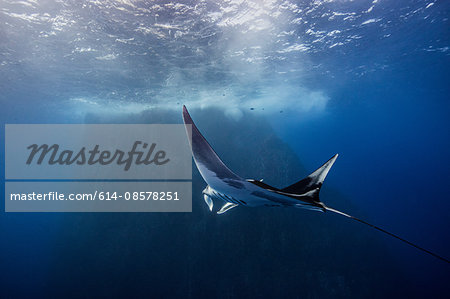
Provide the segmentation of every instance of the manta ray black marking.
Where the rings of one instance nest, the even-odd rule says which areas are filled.
[[[183,117],[186,127],[191,124],[191,134],[190,143],[194,160],[201,175],[208,185],[203,191],[203,197],[210,210],[213,211],[215,201],[223,202],[223,206],[217,211],[217,214],[222,214],[238,206],[259,207],[257,206],[276,207],[286,207],[301,208],[323,212],[329,211],[357,221],[400,240],[416,248],[450,264],[449,260],[414,244],[379,227],[335,209],[326,206],[319,198],[319,193],[323,183],[328,173],[338,156],[337,154],[310,175],[296,183],[281,189],[276,188],[257,180],[249,179],[243,179],[231,171],[222,161],[197,128],[185,106],[183,106]]]

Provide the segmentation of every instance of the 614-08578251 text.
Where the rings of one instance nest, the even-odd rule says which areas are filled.
[[[5,153],[5,211],[10,212],[192,212],[192,158],[188,139],[190,127],[179,124],[41,124],[33,125],[19,124],[6,124],[5,129],[6,146]]]
[[[122,192],[96,191],[92,193],[73,193],[67,194],[59,192],[38,193],[34,192],[28,193],[10,193],[10,200],[14,201],[19,200],[55,201],[62,201],[66,200],[73,201],[84,201],[82,200],[91,201],[97,200],[104,201],[128,200],[141,201],[148,201],[152,200],[157,201],[178,201],[182,199],[178,197],[178,192],[165,191],[159,192],[146,191],[134,192]]]

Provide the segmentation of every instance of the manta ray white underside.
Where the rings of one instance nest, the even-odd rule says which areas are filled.
[[[201,175],[208,185],[203,191],[204,200],[212,212],[215,201],[224,204],[216,213],[221,214],[235,207],[240,206],[256,207],[259,206],[276,207],[281,206],[298,208],[302,208],[319,211],[325,211],[325,206],[319,199],[319,192],[325,178],[336,159],[337,155],[333,156],[330,160],[306,178],[294,184],[282,189],[278,189],[256,180],[250,179],[244,179],[235,174],[225,165],[200,132],[196,126],[186,108],[187,107],[183,107],[183,117],[185,125],[191,125],[191,131],[192,135],[190,141],[194,160]]]

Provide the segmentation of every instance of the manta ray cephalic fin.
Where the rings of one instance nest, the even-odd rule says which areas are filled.
[[[212,212],[213,208],[213,201],[210,196],[206,195],[208,194],[203,194],[204,200],[206,204],[207,204],[210,211]]]
[[[225,204],[217,213],[218,214],[222,214],[235,207],[239,205],[234,203],[229,202]]]

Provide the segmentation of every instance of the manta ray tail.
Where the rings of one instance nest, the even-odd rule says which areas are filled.
[[[335,209],[327,207],[325,207],[326,211],[328,211],[341,215],[359,222],[364,224],[384,233],[393,237],[405,243],[418,249],[439,259],[445,262],[450,263],[450,260],[447,259],[441,256],[421,247],[413,243],[398,236],[379,227],[371,224],[365,221],[345,213]]]
[[[338,154],[336,154],[319,168],[307,177],[281,190],[286,193],[297,194],[301,194],[310,193],[315,201],[319,202],[319,195],[320,189],[329,171],[338,157]]]

